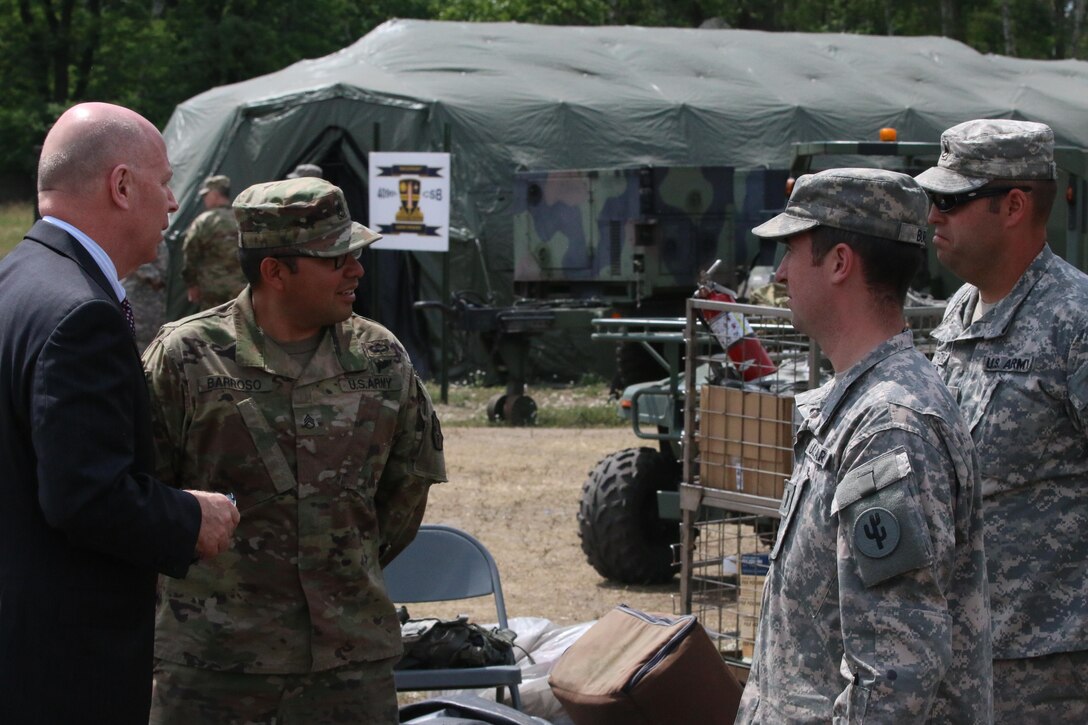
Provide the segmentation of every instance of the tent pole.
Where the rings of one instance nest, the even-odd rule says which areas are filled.
[[[382,323],[379,305],[380,300],[379,287],[379,280],[375,276],[369,286],[369,292],[370,302],[369,307],[373,320]],[[372,128],[372,151],[377,152],[381,152],[381,126],[380,122],[374,122]],[[377,264],[376,255],[375,256],[375,266]]]
[[[442,322],[440,356],[440,399],[443,404],[448,404],[449,382],[449,315],[442,313],[441,318]],[[448,247],[446,252],[441,253],[443,258],[442,267],[441,296],[443,304],[450,304],[450,253]],[[443,128],[443,152],[450,153],[451,147],[451,127],[447,122]],[[452,194],[452,157],[450,166],[451,196]]]

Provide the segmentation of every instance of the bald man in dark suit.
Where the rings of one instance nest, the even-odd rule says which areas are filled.
[[[63,113],[45,139],[39,166],[39,207],[43,217],[0,265],[0,702],[0,723],[147,723],[150,698],[156,580],[159,573],[181,578],[194,561],[227,549],[239,513],[223,495],[175,489],[154,479],[147,391],[118,280],[153,257],[176,202],[169,187],[171,171],[163,139],[152,124],[133,111],[106,103],[80,104]]]

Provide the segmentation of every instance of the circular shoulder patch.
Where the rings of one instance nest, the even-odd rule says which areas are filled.
[[[853,536],[856,547],[864,555],[871,558],[882,558],[891,554],[896,548],[900,540],[900,528],[896,518],[887,508],[873,507],[862,512],[855,521],[854,526]]]

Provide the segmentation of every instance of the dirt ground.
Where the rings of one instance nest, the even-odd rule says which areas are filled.
[[[580,547],[576,520],[582,484],[597,461],[608,453],[642,444],[628,429],[450,428],[444,430],[449,482],[433,487],[424,522],[443,523],[466,530],[480,540],[492,553],[499,568],[509,617],[543,617],[560,626],[596,619],[621,602],[645,611],[671,613],[680,578],[666,585],[632,587],[607,582],[587,563]],[[413,616],[452,616],[463,612],[482,622],[495,620],[486,600],[470,600],[458,603],[409,607]]]

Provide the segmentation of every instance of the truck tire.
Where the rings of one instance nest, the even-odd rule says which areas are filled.
[[[656,490],[677,491],[681,470],[675,461],[670,461],[654,448],[642,447],[621,450],[603,458],[590,473],[583,487],[578,519],[581,546],[590,564],[603,577],[620,583],[641,585],[669,582],[676,573],[671,546],[680,540],[679,522],[659,519],[657,513]]]

